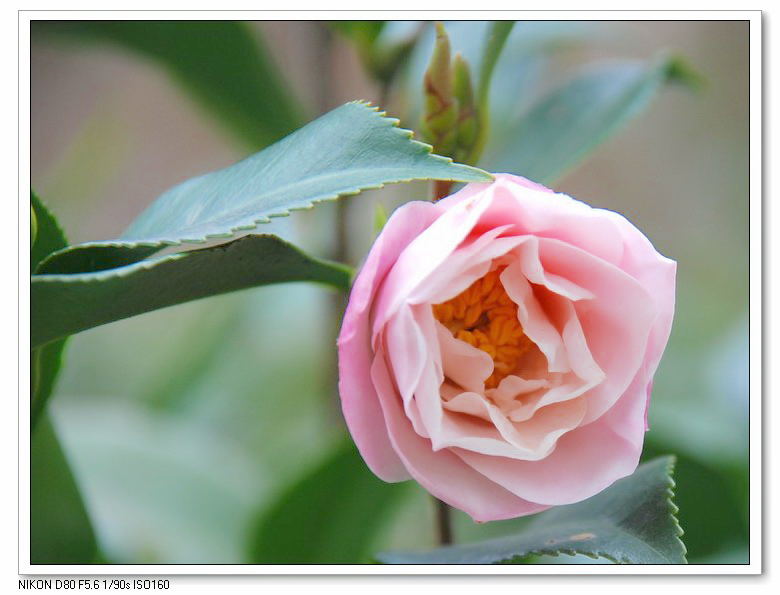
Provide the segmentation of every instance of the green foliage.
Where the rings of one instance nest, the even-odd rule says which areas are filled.
[[[488,106],[489,91],[494,70],[505,44],[515,25],[515,21],[496,21],[491,23],[481,59],[479,74],[479,81],[477,89],[477,99],[480,111],[487,112]]]
[[[257,31],[252,31],[247,23],[226,21],[58,21],[34,23],[34,30],[83,42],[109,42],[136,52],[157,62],[197,100],[221,119],[228,128],[251,148],[257,149],[279,140],[303,124],[301,111],[263,44]]]
[[[482,52],[479,73],[479,80],[476,93],[476,137],[464,158],[466,163],[477,163],[481,156],[488,141],[488,134],[490,127],[490,103],[489,98],[492,79],[497,62],[515,25],[515,21],[496,21],[491,23]]]
[[[65,339],[31,350],[31,411],[30,490],[30,559],[32,564],[91,563],[96,553],[95,538],[77,487],[50,421],[45,417],[37,423],[52,392],[60,366]],[[35,240],[31,248],[31,270],[35,270],[45,257],[67,245],[67,240],[55,217],[46,208],[35,193],[31,191],[31,211],[36,222]]]
[[[694,564],[707,556],[716,555],[726,546],[738,544],[747,544],[749,532],[747,520],[742,518],[743,505],[737,497],[735,488],[740,482],[716,466],[698,461],[694,458],[678,452],[676,456],[675,475],[675,502],[680,508],[678,515],[681,525],[686,528],[685,543],[689,560]],[[649,459],[668,449],[650,440],[645,443],[643,458]],[[745,557],[741,563],[749,562]]]
[[[53,214],[49,211],[36,194],[31,191],[31,217],[35,222],[35,232],[31,248],[31,271],[35,272],[42,260],[52,253],[66,247],[68,243],[64,233]]]
[[[87,244],[61,250],[44,262],[43,273],[32,280],[32,340],[34,346],[105,323],[190,300],[262,284],[290,281],[316,281],[348,289],[350,275],[342,266],[311,259],[280,239],[268,236],[252,237],[224,245],[136,263],[165,245],[227,237],[294,210],[311,208],[315,203],[390,183],[416,179],[489,180],[489,174],[432,154],[428,145],[411,140],[411,133],[397,127],[397,122],[365,104],[352,102],[330,112],[271,147],[227,169],[194,178],[166,192],[137,219],[119,241]]]
[[[527,528],[519,534],[471,544],[447,547],[419,553],[396,552],[380,554],[377,558],[384,563],[407,564],[453,564],[520,563],[530,555],[582,554],[592,557],[602,557],[617,563],[658,564],[685,564],[685,547],[680,540],[682,532],[675,516],[677,508],[672,501],[674,483],[671,477],[674,458],[662,457],[640,466],[632,476],[620,480],[599,494],[581,503],[553,508],[535,516]]]
[[[386,29],[387,21],[326,21],[330,28],[349,40],[354,44],[358,54],[366,69],[382,86],[386,90],[398,72],[404,65],[416,42],[422,27],[418,27],[416,32],[392,41],[382,40],[382,34]]]
[[[60,340],[31,351],[31,426],[35,427],[36,422],[54,388],[54,383],[60,367],[65,340]],[[39,266],[40,262],[50,254],[67,246],[67,240],[54,215],[48,210],[35,193],[31,191],[31,213],[36,223],[36,233],[31,249],[31,270],[35,271]]]
[[[405,484],[388,484],[378,479],[369,471],[352,443],[341,446],[319,466],[285,491],[271,507],[260,516],[249,547],[250,562],[260,564],[337,564],[369,562],[373,541],[405,491]]]
[[[30,235],[30,242],[31,248],[35,244],[37,237],[37,220],[33,206],[31,204],[30,211],[30,224],[31,228]]]
[[[349,287],[352,272],[345,266],[312,258],[277,237],[268,235],[252,235],[218,246],[174,254],[114,269],[90,273],[37,275],[32,278],[31,305],[34,314],[31,327],[31,341],[34,346],[97,326],[153,310],[201,298],[261,285],[295,281],[312,281],[345,289]]]
[[[370,52],[372,48],[385,26],[386,22],[379,20],[373,21],[327,21],[328,26],[353,42],[357,45],[360,52]]]
[[[457,147],[455,158],[460,161],[469,162],[474,160],[474,151],[478,142],[481,129],[479,118],[479,113],[473,92],[471,72],[467,62],[460,53],[456,53],[453,63],[453,79],[454,93],[458,106]]]
[[[455,154],[458,128],[458,104],[453,94],[453,72],[449,38],[443,25],[437,21],[435,45],[423,80],[424,98],[424,111],[420,129],[424,139],[433,145],[435,151],[450,156]]]
[[[490,175],[478,169],[454,163],[448,158],[432,154],[429,146],[411,139],[412,133],[397,126],[398,121],[361,102],[350,102],[320,117],[274,145],[228,168],[191,179],[165,192],[133,223],[120,239],[106,242],[91,242],[60,251],[46,262],[46,272],[87,272],[125,265],[146,257],[167,244],[201,243],[209,239],[226,239],[239,231],[252,229],[274,217],[287,216],[291,211],[310,209],[317,203],[392,183],[423,179],[436,179],[458,181],[490,181]]]
[[[67,337],[36,348],[31,351],[31,407],[30,411],[31,427],[35,428],[53,391],[56,379],[62,363],[64,349]]]
[[[45,415],[32,434],[31,446],[30,521],[30,559],[32,564],[88,564],[95,560],[97,550],[94,534],[77,486],[50,420]]]
[[[466,163],[476,163],[486,143],[489,124],[489,89],[495,66],[514,25],[514,21],[498,21],[490,24],[480,58],[479,81],[475,93],[469,66],[465,58],[458,52],[451,61],[450,40],[444,25],[437,22],[435,43],[428,67],[424,76],[424,107],[421,129],[425,139],[433,145],[435,150],[445,155],[450,155]]]
[[[492,146],[481,164],[494,172],[512,172],[542,183],[551,183],[581,161],[587,154],[617,131],[622,125],[645,109],[664,83],[677,81],[689,84],[693,81],[690,68],[684,69],[679,58],[664,58],[649,62],[630,61],[606,64],[588,71],[547,95],[529,109],[511,129],[503,144]]]
[[[228,236],[238,230],[254,228],[257,223],[270,221],[271,217],[287,216],[291,211],[309,209],[316,203],[391,183],[423,179],[436,179],[458,181],[490,181],[489,174],[471,167],[452,163],[450,159],[431,154],[431,147],[411,139],[412,133],[397,127],[398,121],[361,102],[350,102],[320,117],[269,148],[226,169],[189,180],[164,193],[130,227],[121,238],[124,242],[165,243],[193,242]]]
[[[82,244],[65,248],[52,254],[41,262],[35,274],[68,274],[94,272],[125,266],[146,258],[161,250],[165,246],[161,244],[146,245],[142,244]]]

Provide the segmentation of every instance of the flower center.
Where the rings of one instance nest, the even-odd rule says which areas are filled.
[[[494,362],[494,371],[485,382],[485,388],[495,388],[502,379],[516,371],[519,360],[533,344],[524,333],[517,316],[517,306],[507,294],[499,278],[503,268],[498,268],[479,279],[457,296],[443,303],[434,305],[433,312],[436,319],[448,328],[455,338],[466,342],[490,355]]]

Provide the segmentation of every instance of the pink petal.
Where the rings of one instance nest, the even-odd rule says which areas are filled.
[[[379,291],[375,304],[372,330],[375,338],[387,321],[408,298],[411,293],[445,262],[469,234],[481,215],[491,204],[491,195],[489,190],[473,200],[465,201],[446,211],[423,231],[416,236],[401,252]]]
[[[385,422],[369,372],[372,358],[367,310],[373,299],[377,288],[403,248],[439,215],[439,211],[432,203],[409,203],[402,209],[398,209],[388,221],[383,232],[374,245],[353,286],[338,341],[339,361],[339,388],[344,416],[350,431],[365,461],[375,474],[386,481],[400,481],[408,479],[409,475],[391,445],[385,427]]]
[[[430,441],[416,434],[402,411],[397,398],[392,391],[380,390],[379,398],[387,423],[391,443],[411,475],[427,490],[437,498],[467,513],[477,522],[506,519],[536,513],[547,507],[517,497],[472,469],[449,450],[433,451]],[[386,367],[378,357],[373,363],[376,378],[386,377],[382,387],[391,384]]]
[[[484,391],[484,381],[494,372],[494,363],[491,357],[483,351],[474,347],[467,343],[455,338],[445,326],[436,321],[438,343],[440,347],[443,367],[444,376],[450,379],[467,391],[480,392]]]
[[[588,411],[584,423],[595,420],[612,406],[625,391],[643,364],[648,337],[656,316],[655,305],[650,295],[636,280],[618,268],[575,247],[556,240],[540,239],[539,244],[540,257],[545,270],[566,278],[593,293],[594,299],[575,302],[574,306],[592,357],[605,374],[603,381],[588,392]],[[582,361],[583,365],[590,366],[589,362]]]

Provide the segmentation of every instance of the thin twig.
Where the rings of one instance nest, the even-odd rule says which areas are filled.
[[[444,546],[449,545],[453,543],[453,539],[451,521],[451,509],[449,505],[439,500],[434,497],[436,509],[436,526],[439,545]]]

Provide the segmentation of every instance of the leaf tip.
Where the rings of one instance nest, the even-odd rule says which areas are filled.
[[[701,72],[694,68],[688,60],[680,55],[674,54],[666,57],[664,65],[664,72],[667,82],[680,84],[692,91],[697,92],[703,91],[707,85],[707,80]]]

